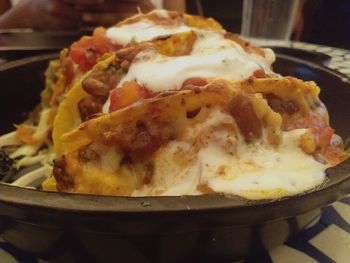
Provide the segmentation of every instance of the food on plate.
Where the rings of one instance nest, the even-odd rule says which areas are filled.
[[[0,137],[4,165],[8,168],[10,164],[17,169],[41,163],[37,168],[30,171],[12,183],[19,186],[28,186],[35,178],[47,177],[41,186],[43,190],[90,194],[124,196],[198,195],[219,193],[233,195],[254,200],[279,198],[302,193],[321,185],[325,178],[325,170],[345,160],[349,156],[344,149],[342,140],[329,125],[327,110],[319,99],[320,88],[313,82],[307,82],[291,77],[283,77],[273,72],[271,66],[275,58],[271,50],[256,47],[226,31],[215,20],[162,10],[156,10],[150,13],[136,15],[108,29],[97,28],[91,37],[84,37],[61,52],[60,59],[51,62],[46,72],[46,87],[42,93],[42,101],[27,122],[16,126],[16,131]]]

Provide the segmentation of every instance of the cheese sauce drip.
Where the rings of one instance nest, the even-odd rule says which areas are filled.
[[[311,189],[322,183],[325,178],[325,172],[326,166],[318,162],[310,155],[306,154],[298,147],[300,136],[307,131],[304,129],[299,129],[287,132],[283,132],[283,143],[276,149],[268,145],[264,145],[261,141],[251,144],[244,143],[238,147],[237,158],[228,161],[228,158],[220,158],[223,151],[213,144],[201,150],[198,157],[203,165],[202,174],[202,180],[206,181],[209,187],[218,192],[237,195],[251,200],[280,198],[280,197],[298,194]],[[213,176],[219,167],[230,172],[220,176]]]
[[[212,129],[221,123],[231,123],[235,125],[233,118],[216,108],[202,124],[190,128],[188,132],[189,136],[183,140],[171,142],[167,145],[162,147],[154,159],[155,169],[153,184],[144,186],[133,193],[134,196],[153,195],[196,195],[201,194],[197,187],[201,185],[206,185],[215,192],[236,195],[253,200],[278,198],[303,192],[313,188],[322,183],[325,177],[326,166],[318,162],[311,156],[306,154],[298,147],[300,136],[305,133],[306,129],[299,129],[283,133],[283,143],[276,148],[265,142],[263,138],[248,145],[238,133],[234,133],[230,130]],[[213,133],[208,137],[204,146],[194,153],[192,142],[195,136],[211,129]],[[235,152],[228,151],[226,145],[234,145]]]
[[[268,74],[272,73],[270,68],[271,62],[260,56],[248,54],[242,47],[233,41],[225,38],[223,32],[196,31],[198,38],[190,55],[175,57],[168,57],[160,54],[153,50],[147,50],[138,54],[131,65],[127,74],[121,81],[119,87],[126,81],[136,80],[140,84],[150,90],[157,92],[180,89],[184,81],[192,77],[197,77],[223,79],[231,81],[238,81],[249,77],[257,70],[263,69]]]

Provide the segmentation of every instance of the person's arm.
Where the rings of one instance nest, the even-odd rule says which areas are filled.
[[[0,17],[0,28],[29,28],[49,30],[70,29],[78,28],[81,18],[81,12],[77,11],[73,6],[64,3],[60,0],[21,0],[20,2],[2,15]]]
[[[0,0],[0,15],[4,13],[11,8],[11,4],[10,0]]]
[[[139,9],[145,13],[151,11],[154,7],[150,0],[21,0],[19,3],[2,15],[0,17],[0,28],[25,28],[23,27],[45,30],[75,29],[86,26],[110,26],[121,20],[137,13]],[[170,10],[176,10],[182,12],[185,10],[185,4],[183,0],[165,0],[164,7]]]
[[[185,1],[183,0],[164,0],[164,9],[177,11],[180,12],[185,12],[186,7],[185,5]]]
[[[85,6],[80,6],[85,9],[83,16],[83,22],[91,26],[95,26],[100,25],[109,26],[114,24],[122,20],[138,13],[140,9],[143,13],[147,13],[155,8],[150,0],[122,0],[124,1],[116,0],[100,0],[101,2],[100,4],[96,4],[91,10],[86,10]],[[91,0],[79,0],[82,1],[93,1]],[[67,1],[73,1],[69,0]],[[94,1],[100,1],[96,0]]]

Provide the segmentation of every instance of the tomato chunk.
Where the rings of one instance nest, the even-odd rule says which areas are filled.
[[[85,72],[93,67],[96,63],[99,58],[106,53],[120,49],[121,46],[113,44],[110,40],[105,34],[105,29],[101,28],[97,28],[94,32],[92,36],[86,36],[82,37],[79,41],[73,43],[70,49],[70,56],[74,63],[78,64],[81,70]]]
[[[266,76],[265,71],[263,69],[259,69],[259,70],[254,71],[253,76],[256,78],[265,78]]]
[[[234,118],[241,132],[244,136],[247,141],[250,141],[254,139],[262,137],[262,125],[259,119],[256,114],[252,103],[249,95],[243,93],[235,96],[232,100],[229,106],[229,112]]]
[[[34,145],[38,142],[34,140],[33,136],[35,132],[35,130],[34,128],[30,126],[25,124],[22,124],[17,126],[16,135],[17,138],[25,144]]]
[[[308,126],[312,129],[316,143],[321,149],[325,150],[329,145],[332,137],[334,133],[334,130],[325,122],[321,116],[314,114],[309,114],[306,119]]]
[[[109,112],[115,111],[130,105],[133,103],[142,99],[149,98],[154,96],[154,93],[139,85],[137,82],[133,81],[128,81],[123,84],[122,87],[118,88],[112,90],[110,94],[110,103]]]
[[[345,160],[348,156],[346,152],[338,148],[331,145],[326,149],[325,153],[325,157],[328,162],[332,165],[335,165]]]
[[[318,115],[314,113],[310,113],[298,122],[294,124],[294,128],[311,128],[312,136],[316,146],[316,152],[320,154],[324,157],[327,162],[333,166],[341,162],[347,158],[348,154],[343,150],[341,138],[339,137],[340,142],[339,145],[332,145],[331,141],[334,135],[334,129],[332,129],[324,119],[323,116]]]

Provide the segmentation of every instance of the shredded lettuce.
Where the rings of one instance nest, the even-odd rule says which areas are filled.
[[[35,129],[35,131],[32,137],[36,141],[40,141],[42,142],[46,140],[48,133],[51,128],[50,120],[51,114],[52,109],[47,108],[42,111],[40,115],[40,118],[38,126]]]
[[[26,187],[36,180],[37,180],[43,177],[47,177],[51,174],[52,170],[52,166],[48,165],[45,165],[24,175],[12,183],[11,185],[16,186],[22,187]]]
[[[8,133],[1,136],[0,137],[0,148],[5,146],[12,145],[20,145],[21,143],[16,136],[16,131],[15,131]]]
[[[38,150],[40,146],[41,145],[22,145],[16,150],[12,153],[10,154],[10,158],[13,159],[23,156],[31,156],[35,154]]]
[[[16,169],[21,169],[19,168],[24,167],[32,165],[37,163],[41,163],[47,158],[47,154],[39,154],[41,155],[27,156],[26,156],[16,162],[15,165]]]

